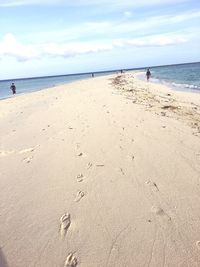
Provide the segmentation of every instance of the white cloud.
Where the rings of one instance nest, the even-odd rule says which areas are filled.
[[[198,11],[189,11],[191,12],[187,12],[181,13],[177,15],[169,15],[157,16],[149,17],[145,20],[133,20],[126,22],[120,23],[116,23],[114,28],[114,24],[112,30],[111,30],[108,27],[104,30],[109,30],[113,33],[111,34],[118,33],[129,33],[139,31],[150,30],[154,29],[158,31],[160,28],[161,30],[163,26],[175,25],[175,24],[193,19],[200,18],[200,12]]]
[[[133,17],[127,20],[126,19],[111,21],[89,22],[84,22],[80,24],[75,25],[54,31],[44,32],[30,33],[23,37],[29,42],[37,42],[37,40],[44,40],[44,42],[51,42],[52,40],[56,40],[59,42],[74,41],[78,40],[79,41],[83,38],[84,40],[103,39],[109,39],[118,38],[122,37],[126,35],[132,36],[136,34],[138,35],[142,35],[159,32],[162,33],[164,27],[168,27],[173,25],[180,30],[182,29],[183,32],[185,32],[185,26],[180,28],[180,23],[188,21],[188,28],[189,26],[189,20],[193,19],[200,18],[200,11],[191,10],[193,11],[180,13],[176,15],[171,15],[155,16],[149,17],[145,20],[139,19],[137,20]]]
[[[26,61],[35,59],[39,59],[45,57],[70,57],[74,56],[87,54],[92,53],[96,53],[104,51],[109,51],[113,49],[124,49],[131,46],[141,47],[148,46],[164,46],[182,43],[189,41],[193,37],[188,34],[186,35],[177,34],[157,35],[149,36],[140,38],[124,39],[113,40],[101,42],[74,42],[61,44],[57,43],[49,43],[33,45],[24,45],[18,42],[13,35],[9,33],[10,34],[5,35],[3,39],[0,43],[0,59],[7,56],[12,57],[19,61]]]
[[[44,40],[46,42],[51,42],[52,40],[65,41],[79,40],[83,37],[85,39],[90,39],[95,35],[103,35],[103,36],[108,33],[111,35],[110,30],[116,26],[111,22],[103,21],[101,22],[85,22],[81,24],[70,26],[72,27],[66,27],[63,29],[59,29],[55,31],[43,32],[32,33],[28,33],[24,38],[25,39],[29,42],[40,40]]]
[[[156,36],[152,36],[148,37],[131,39],[127,41],[125,41],[125,44],[137,46],[141,47],[144,46],[164,46],[178,44],[187,42],[190,39],[186,36],[182,35],[154,35]]]
[[[136,47],[153,47],[160,46],[177,45],[179,44],[188,42],[193,36],[192,34],[179,34],[174,33],[170,34],[166,34],[152,35],[144,37],[127,39],[121,39],[113,40],[113,42],[112,42],[115,47],[117,47],[121,48],[133,46]]]
[[[0,57],[5,56],[15,57],[17,60],[21,61],[28,60],[39,57],[39,54],[36,48],[32,46],[28,45],[26,45],[26,46],[17,42],[15,38],[12,34],[9,33],[5,35],[2,41],[1,43],[0,41]]]
[[[86,42],[88,43],[79,43],[59,44],[53,43],[49,44],[45,44],[41,46],[41,53],[42,55],[55,56],[69,57],[73,56],[86,54],[99,52],[103,51],[107,51],[113,49],[113,45],[112,44],[100,43],[90,43]]]
[[[192,11],[194,12],[187,12],[173,16],[170,17],[169,15],[169,18],[171,23],[177,23],[192,19],[199,18],[200,16],[200,11],[194,11],[196,12]]]
[[[107,51],[113,49],[113,44],[98,42],[100,43],[90,42],[86,42],[68,43],[64,44],[54,43],[49,43],[33,45],[24,45],[18,42],[14,36],[10,33],[5,35],[3,39],[0,43],[0,58],[7,56],[16,58],[16,60],[21,61],[25,61],[35,59],[39,59],[43,57],[49,56],[54,57],[69,57],[73,56],[99,52],[103,51]]]

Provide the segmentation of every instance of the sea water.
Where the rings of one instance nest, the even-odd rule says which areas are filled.
[[[12,92],[10,89],[11,83],[14,82],[16,86],[17,95],[20,94],[27,93],[35,91],[38,91],[43,89],[52,87],[68,83],[75,81],[86,79],[92,77],[92,73],[84,73],[82,74],[63,75],[57,76],[42,77],[26,78],[19,79],[1,80],[0,83],[0,99],[3,99],[8,98],[12,96]],[[99,76],[108,75],[114,73],[114,71],[110,71],[106,72],[102,72],[94,73],[94,77]]]
[[[154,67],[150,68],[152,74],[151,81],[164,84],[171,87],[176,90],[184,90],[196,92],[200,92],[200,63],[188,63],[186,64],[173,65]],[[58,76],[40,77],[32,78],[18,79],[6,80],[0,81],[0,99],[11,97],[12,95],[10,88],[11,83],[14,82],[17,88],[17,94],[27,93],[44,89],[67,83],[89,78],[93,75],[90,73],[82,73],[84,74],[62,75]],[[94,72],[94,76],[100,76],[112,74],[117,72],[117,70],[111,70],[113,71],[98,72]],[[137,69],[141,71],[146,71],[146,68]],[[127,69],[130,70],[138,70],[134,68],[135,69]],[[143,79],[145,79],[145,75],[143,75]]]
[[[185,64],[174,65],[154,67],[150,68],[152,75],[151,81],[161,83],[169,86],[176,90],[183,90],[188,91],[199,92],[200,94],[200,63],[189,63]]]

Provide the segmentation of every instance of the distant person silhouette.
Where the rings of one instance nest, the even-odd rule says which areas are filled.
[[[11,89],[13,94],[16,94],[16,87],[14,83],[12,83],[10,87],[10,89]]]
[[[147,81],[149,81],[150,75],[151,77],[151,73],[149,69],[149,67],[146,72]]]

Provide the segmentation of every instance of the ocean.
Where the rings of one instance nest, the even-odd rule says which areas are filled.
[[[150,68],[152,75],[151,82],[161,83],[171,87],[175,90],[183,90],[195,92],[200,92],[200,63],[189,63],[185,64],[173,65],[154,67]],[[89,78],[91,77],[91,73],[82,73],[84,74],[63,75],[57,76],[41,77],[4,80],[0,81],[0,99],[8,98],[12,96],[10,88],[11,83],[14,82],[17,88],[17,94],[21,94],[40,90],[71,82]],[[112,74],[117,72],[117,70],[111,70],[113,71],[98,72],[94,72],[94,76],[100,76]],[[140,71],[146,71],[146,68],[139,68]],[[138,70],[134,69],[128,69],[130,70]],[[143,74],[143,80],[145,77]]]
[[[175,90],[181,90],[193,92],[199,92],[200,94],[200,62],[198,63],[191,63],[175,65],[164,66],[154,67],[150,68],[152,75],[151,81],[153,82],[165,84],[165,85],[169,86]]]
[[[82,74],[63,75],[57,76],[39,77],[29,78],[15,79],[5,80],[1,80],[0,83],[0,99],[3,99],[8,98],[12,96],[12,92],[10,89],[11,83],[14,82],[16,86],[17,90],[17,95],[20,94],[32,92],[41,90],[47,88],[49,88],[68,83],[75,81],[86,79],[91,77],[93,75],[90,73],[84,73]],[[94,73],[95,76],[99,76],[108,75],[114,73],[114,71],[109,71],[105,72],[102,72]]]

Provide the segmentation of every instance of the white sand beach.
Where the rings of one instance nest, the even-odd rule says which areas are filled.
[[[117,75],[93,78],[32,93],[14,97],[0,101],[0,267],[143,267],[183,267],[187,266],[196,267],[200,266],[200,94],[173,91],[162,85],[139,81],[134,73],[126,73],[121,76]]]

